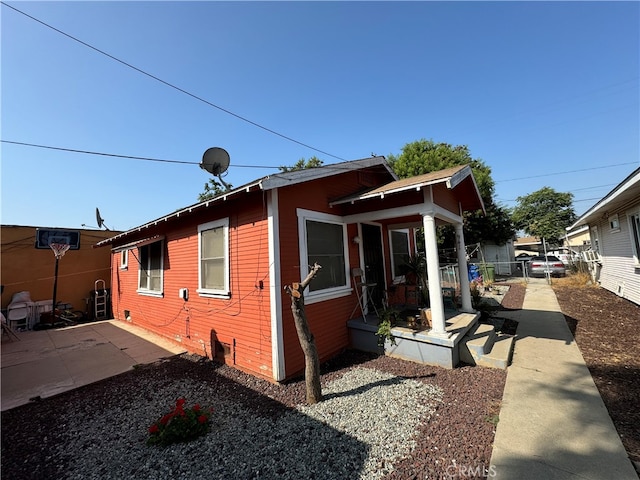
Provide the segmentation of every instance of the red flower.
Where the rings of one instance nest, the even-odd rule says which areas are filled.
[[[150,434],[154,434],[159,432],[159,427],[155,424],[149,428],[149,432]]]
[[[182,409],[182,408],[186,401],[184,398],[179,398],[176,402],[176,407]]]
[[[195,404],[193,407],[193,411],[195,412],[199,412],[201,408],[199,404]]]
[[[173,416],[173,414],[166,414],[161,418],[160,422],[162,425],[166,425]]]
[[[206,423],[208,420],[207,416],[205,415],[200,415],[198,418],[198,422],[202,424]]]

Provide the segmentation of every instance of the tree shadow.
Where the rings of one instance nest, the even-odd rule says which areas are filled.
[[[159,478],[168,471],[174,478],[193,478],[202,472],[202,462],[184,461],[185,450],[196,451],[198,458],[207,458],[207,478],[314,478],[318,479],[357,478],[369,456],[370,447],[347,433],[337,430],[251,388],[251,382],[258,379],[246,377],[246,386],[219,372],[222,366],[209,361],[193,361],[178,356],[161,362],[144,366],[105,380],[31,404],[2,412],[2,477],[15,479],[96,476],[104,478]],[[154,462],[147,462],[150,447],[143,445],[147,427],[165,412],[163,408],[171,406],[177,397],[185,397],[189,404],[196,403],[214,408],[212,432],[182,447],[164,449],[161,456],[153,455]],[[73,422],[84,423],[89,431],[106,421],[123,426],[114,433],[94,435],[91,449],[81,451],[82,462],[75,462],[81,440],[66,437],[63,429],[43,440],[39,423],[45,419],[50,428],[71,423],[64,413],[75,412]],[[144,419],[140,417],[137,407],[150,404],[155,405]],[[99,453],[108,448],[110,458],[119,458],[117,464],[104,462]],[[24,468],[28,450],[29,469]],[[290,449],[293,444],[305,447]]]
[[[528,374],[529,381],[517,392],[519,408],[517,412],[501,412],[497,430],[492,464],[499,478],[564,478],[568,475],[583,478],[633,478],[633,467],[624,449],[619,448],[621,432],[614,428],[598,390],[594,388],[588,369],[581,363],[570,362],[565,365],[562,374],[550,381],[550,372],[534,368],[533,364]],[[520,437],[501,433],[502,428],[522,433]],[[539,405],[547,405],[543,414],[538,414]],[[506,393],[504,402],[514,401]],[[638,371],[628,373],[637,378]]]

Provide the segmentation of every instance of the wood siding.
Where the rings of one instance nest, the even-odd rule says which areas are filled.
[[[610,214],[618,213],[620,229],[616,231],[611,229],[606,218],[597,224],[600,237],[600,249],[602,260],[602,268],[600,274],[600,283],[602,287],[635,303],[640,305],[640,269],[635,263],[631,241],[631,235],[628,214],[638,210],[640,205],[617,212],[612,212]]]
[[[187,351],[212,358],[212,338],[230,347],[226,362],[238,368],[268,379],[272,379],[272,357],[268,239],[268,230],[265,205],[262,192],[244,196],[240,201],[214,205],[196,214],[182,216],[175,220],[160,225],[151,231],[141,232],[140,239],[156,234],[165,235],[163,294],[160,298],[137,293],[138,263],[130,254],[128,270],[119,270],[119,253],[113,253],[112,266],[114,288],[113,297],[114,317],[127,322],[126,309],[131,322],[181,344]],[[217,220],[222,218],[229,218],[229,238],[230,298],[212,298],[198,294],[198,225]],[[184,301],[178,296],[181,288],[189,289],[188,301]]]
[[[339,205],[332,208],[328,206],[330,200],[343,197],[359,189],[359,183],[363,178],[356,172],[349,172],[342,175],[279,189],[281,266],[283,286],[301,280],[297,208],[340,216],[344,215],[346,206]],[[351,295],[334,298],[306,305],[305,309],[310,328],[314,336],[321,361],[326,360],[349,347],[349,338],[346,323],[357,302],[356,293],[352,291]],[[286,358],[285,371],[288,378],[301,374],[304,369],[304,357],[296,332],[291,309],[291,299],[282,291],[284,349]],[[358,246],[349,241],[348,246],[349,271],[359,264],[359,255]],[[357,224],[349,224],[347,230],[349,240],[357,235]],[[382,237],[386,237],[385,230]]]

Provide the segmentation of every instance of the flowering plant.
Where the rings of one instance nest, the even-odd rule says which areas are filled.
[[[148,431],[150,436],[147,441],[147,445],[157,445],[166,446],[173,443],[189,441],[206,434],[210,428],[210,417],[213,411],[213,408],[203,409],[197,404],[190,408],[184,408],[186,401],[183,397],[176,400],[175,407],[149,427]]]

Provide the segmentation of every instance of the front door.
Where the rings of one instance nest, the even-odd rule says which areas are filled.
[[[361,224],[362,238],[362,244],[364,259],[364,272],[367,283],[376,283],[376,286],[371,293],[373,303],[377,306],[381,306],[386,286],[385,281],[382,242],[382,232],[381,227],[375,225]]]

